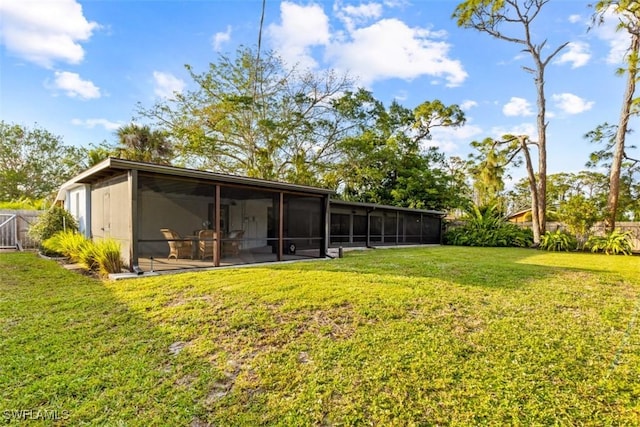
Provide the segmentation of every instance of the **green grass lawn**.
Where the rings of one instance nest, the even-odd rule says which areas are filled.
[[[640,258],[576,253],[548,253],[523,249],[438,247],[349,252],[344,259],[171,275],[105,283],[70,272],[28,253],[0,254],[0,422],[57,415],[59,425],[155,425],[182,426],[274,424],[279,425],[506,425],[640,425]]]

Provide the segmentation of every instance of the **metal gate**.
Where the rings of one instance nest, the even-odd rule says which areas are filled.
[[[13,249],[17,248],[18,233],[17,226],[17,214],[0,214],[0,249]]]

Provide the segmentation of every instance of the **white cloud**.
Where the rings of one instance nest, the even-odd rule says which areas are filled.
[[[478,103],[476,101],[470,100],[465,100],[460,104],[460,108],[465,111],[477,106],[478,106]]]
[[[169,73],[162,72],[158,71],[154,71],[153,76],[155,84],[154,92],[158,97],[169,98],[173,96],[175,92],[181,93],[185,86],[185,82],[182,80]]]
[[[425,75],[444,79],[449,87],[460,86],[468,76],[460,61],[448,58],[450,44],[439,40],[443,33],[433,32],[423,28],[411,28],[398,19],[383,19],[367,27],[357,29],[349,34],[350,40],[332,43],[327,52],[327,57],[334,61],[337,68],[350,71],[361,79],[362,83],[366,85],[378,80],[397,78],[409,80]]]
[[[354,17],[371,18],[377,18],[381,16],[382,12],[382,5],[377,3],[369,3],[365,4],[361,4],[357,6],[350,5],[344,6],[343,10],[346,14]]]
[[[503,114],[507,116],[530,116],[534,114],[531,109],[531,105],[526,99],[517,97],[512,97],[508,103],[503,106]]]
[[[227,28],[225,32],[219,32],[214,35],[212,41],[214,50],[216,51],[220,51],[222,47],[225,43],[229,42],[231,38],[231,34],[232,30],[231,26],[227,26]]]
[[[617,26],[619,22],[618,18],[611,12],[606,12],[602,24],[597,26],[593,30],[597,37],[609,44],[609,52],[605,61],[610,64],[621,64],[624,60],[630,44],[630,36],[625,30],[617,31]]]
[[[394,99],[398,101],[405,101],[407,100],[409,96],[407,91],[405,90],[400,90],[394,97]]]
[[[75,118],[71,120],[72,125],[81,126],[90,129],[100,126],[107,130],[114,131],[121,127],[123,124],[119,122],[113,122],[106,119],[101,118],[79,119]]]
[[[570,42],[567,46],[557,61],[558,64],[571,63],[571,68],[578,68],[587,64],[591,57],[591,53],[589,51],[589,44],[582,42]]]
[[[359,83],[366,86],[376,81],[393,78],[409,80],[423,76],[433,77],[451,87],[461,85],[468,76],[460,61],[449,58],[451,45],[443,40],[448,33],[419,27],[411,27],[397,19],[379,19],[383,10],[378,3],[368,3],[357,6],[342,6],[339,2],[334,5],[334,11],[341,19],[344,29],[330,29],[328,18],[321,6],[317,4],[302,6],[285,1],[281,5],[281,23],[269,26],[268,33],[273,48],[287,63],[312,68],[318,67],[319,53],[323,53],[322,59],[327,67],[346,72],[361,79]],[[369,24],[362,22],[376,20]]]
[[[55,77],[54,82],[54,88],[65,91],[66,95],[73,98],[78,97],[84,99],[95,99],[101,97],[100,88],[98,87],[92,82],[88,80],[82,80],[79,75],[80,74],[64,71],[62,72],[58,71],[54,73]]]
[[[336,16],[342,21],[349,32],[353,31],[357,25],[361,25],[373,19],[379,18],[382,14],[382,5],[378,3],[373,3],[361,4],[357,6],[349,5],[344,6],[339,2],[334,3],[334,11],[336,12]]]
[[[582,21],[582,19],[581,15],[577,14],[573,14],[569,16],[568,21],[571,23],[578,23]]]
[[[329,20],[321,6],[314,4],[304,6],[285,1],[283,1],[280,7],[282,24],[272,24],[268,27],[267,32],[282,58],[291,65],[298,65],[303,68],[316,68],[318,64],[311,54],[310,47],[321,45],[327,45],[330,39]]]
[[[455,153],[460,146],[467,147],[469,143],[483,133],[483,129],[478,126],[471,124],[466,124],[458,128],[444,127],[433,128],[431,135],[431,140],[427,141],[424,146],[428,147],[435,146],[440,148],[443,152],[450,153]]]
[[[505,135],[528,135],[532,139],[537,139],[537,133],[536,126],[532,123],[524,123],[515,126],[507,127],[497,126],[492,128],[490,134],[496,139],[501,139]]]
[[[44,67],[51,68],[56,61],[60,61],[75,64],[80,63],[84,57],[84,50],[80,43],[89,40],[93,32],[99,25],[95,22],[90,22],[84,17],[81,5],[74,0],[41,1],[36,3],[31,1],[1,0],[0,5],[0,16],[2,16],[2,25],[0,25],[0,43],[4,44],[9,52],[17,56]]]
[[[552,99],[555,103],[557,108],[568,114],[578,114],[590,110],[595,103],[592,101],[587,101],[581,98],[576,95],[568,93],[563,93],[559,94],[553,94]]]

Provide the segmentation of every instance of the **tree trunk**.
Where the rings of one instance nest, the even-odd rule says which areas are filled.
[[[525,157],[525,161],[531,194],[532,227],[534,243],[534,247],[539,246],[542,233],[540,233],[539,201],[539,196],[538,183],[536,182],[536,178],[527,142],[528,138],[527,136],[519,136],[518,140],[522,148]]]
[[[619,124],[617,129],[613,159],[612,159],[609,183],[609,193],[607,201],[607,216],[605,220],[605,227],[608,232],[614,232],[618,206],[620,187],[621,168],[624,155],[625,142],[632,105],[636,86],[638,54],[640,50],[640,37],[636,34],[632,34],[631,43],[629,51],[629,66],[627,78],[627,84],[622,106]]]
[[[546,110],[546,102],[544,90],[544,74],[545,66],[540,59],[538,51],[534,58],[537,64],[537,69],[535,81],[537,92],[537,108],[538,106],[537,121],[538,139],[537,143],[538,147],[538,179],[536,196],[537,200],[538,224],[538,236],[542,236],[546,231],[546,202],[547,164],[546,133],[547,123],[545,122]],[[536,241],[534,233],[534,243],[536,246],[540,243],[539,238]]]

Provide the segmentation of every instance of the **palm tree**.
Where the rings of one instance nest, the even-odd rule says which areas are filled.
[[[115,149],[118,157],[129,160],[146,162],[169,165],[173,157],[172,147],[167,134],[165,131],[155,129],[153,130],[147,125],[139,125],[132,123],[121,127],[115,132],[118,138],[119,146]]]

